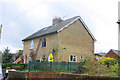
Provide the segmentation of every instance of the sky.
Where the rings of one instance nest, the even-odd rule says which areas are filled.
[[[0,43],[0,51],[4,51],[4,50],[7,46],[13,54],[14,53],[21,49],[23,49],[23,44],[22,39],[43,28],[48,26],[52,25],[52,19],[56,16],[60,17],[64,20],[76,16],[80,16],[83,20],[95,38],[96,39],[95,44],[95,53],[106,52],[107,52],[111,49],[113,49],[117,50],[118,48],[118,24],[116,23],[118,19],[118,4],[119,0],[0,0],[0,24],[2,24],[3,25],[1,38]]]

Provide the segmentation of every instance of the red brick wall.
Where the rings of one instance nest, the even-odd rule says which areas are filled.
[[[9,71],[8,80],[120,80],[120,77],[116,77],[104,76],[93,76],[85,75],[75,74],[67,72],[20,72],[16,71],[18,72],[13,71]]]
[[[37,79],[42,78],[40,79],[49,78],[56,78],[56,77],[58,73],[56,72],[29,72],[29,77],[28,75],[29,80]]]
[[[120,57],[111,50],[104,56],[106,57],[115,58],[116,59],[120,58]]]

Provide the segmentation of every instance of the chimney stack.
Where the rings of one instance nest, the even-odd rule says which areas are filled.
[[[53,21],[52,25],[54,25],[63,21],[60,17],[55,16],[53,19]]]

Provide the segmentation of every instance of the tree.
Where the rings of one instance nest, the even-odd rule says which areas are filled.
[[[10,63],[11,61],[11,57],[12,59],[13,54],[10,53],[10,49],[7,47],[2,54],[2,63]]]

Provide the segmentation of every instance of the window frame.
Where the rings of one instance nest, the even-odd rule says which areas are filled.
[[[77,62],[77,55],[71,54],[70,53],[69,60],[70,62]],[[72,55],[73,59],[71,61],[71,57]],[[75,58],[75,61],[74,60]]]
[[[32,40],[31,39],[30,49],[33,49],[34,45],[34,41]]]
[[[46,47],[46,39],[47,38],[43,37],[41,46],[42,48]]]

